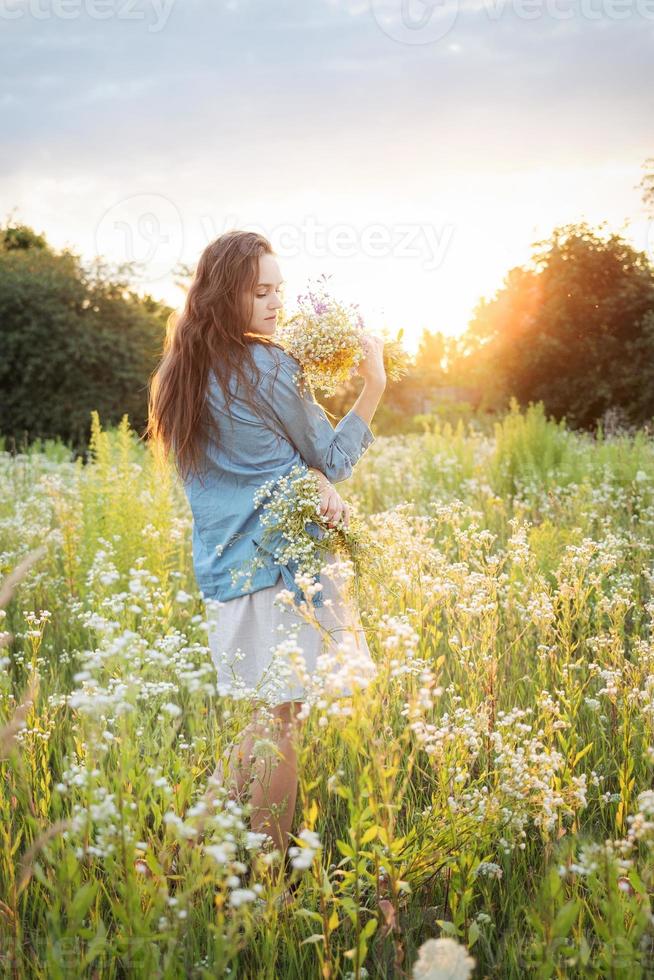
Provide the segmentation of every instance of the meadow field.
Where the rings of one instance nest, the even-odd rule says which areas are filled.
[[[6,641],[0,649],[0,964],[3,976],[15,978],[337,978],[462,978],[470,974],[476,978],[654,977],[654,928],[652,917],[654,818],[654,447],[649,433],[583,435],[546,419],[540,404],[522,413],[514,404],[503,419],[486,428],[426,421],[424,434],[376,438],[350,480],[338,486],[383,547],[359,581],[361,617],[379,673],[348,700],[318,699],[301,729],[295,875],[303,879],[293,906],[279,907],[276,863],[248,827],[247,810],[222,796],[209,816],[200,802],[217,759],[250,718],[250,701],[219,696],[191,562],[191,517],[182,488],[171,472],[161,473],[126,421],[106,433],[95,415],[91,463],[71,462],[66,447],[50,442],[21,455],[0,454],[0,572],[4,582],[30,552],[34,560],[0,614]],[[424,943],[439,936],[456,940],[449,967]],[[242,877],[249,862],[255,863],[252,881]]]

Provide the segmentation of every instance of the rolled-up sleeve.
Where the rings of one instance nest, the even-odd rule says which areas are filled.
[[[299,363],[285,351],[280,357],[278,367],[267,374],[263,386],[274,418],[285,435],[298,451],[306,464],[323,472],[330,481],[335,483],[348,479],[354,466],[375,438],[367,423],[351,408],[335,427],[307,389],[300,390],[297,383],[301,369]]]

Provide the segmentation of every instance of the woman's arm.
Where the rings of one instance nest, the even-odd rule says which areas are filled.
[[[384,393],[386,385],[386,381],[381,379],[377,380],[366,380],[362,390],[357,399],[353,405],[351,410],[356,412],[369,426]]]
[[[265,375],[260,387],[278,425],[297,450],[307,465],[320,471],[332,482],[343,481],[351,475],[354,466],[375,438],[364,416],[371,420],[382,393],[378,385],[366,383],[357,403],[361,408],[361,415],[353,406],[335,427],[310,393],[298,387],[301,369],[299,363],[289,353],[283,352],[277,367]]]
[[[342,517],[344,525],[348,527],[350,514],[349,505],[342,499],[325,474],[320,470],[314,467],[309,467],[310,471],[314,473],[318,479],[321,495],[321,513],[329,524],[337,524]],[[367,425],[371,422],[385,389],[385,381],[366,381],[362,390],[352,408],[362,419]]]
[[[386,386],[386,373],[383,356],[384,348],[384,339],[364,333],[362,341],[365,356],[358,366],[357,372],[364,380],[364,386],[352,409],[363,418],[366,423],[370,424]]]

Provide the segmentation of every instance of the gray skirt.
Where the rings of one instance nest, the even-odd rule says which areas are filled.
[[[260,700],[271,706],[293,700],[314,702],[325,696],[334,698],[352,696],[352,686],[366,686],[376,673],[356,604],[346,596],[344,578],[323,572],[320,577],[325,604],[319,608],[309,604],[310,615],[316,619],[307,623],[295,605],[276,603],[275,598],[285,587],[282,577],[275,585],[222,602],[210,599],[205,600],[209,647],[216,670],[218,694]]]

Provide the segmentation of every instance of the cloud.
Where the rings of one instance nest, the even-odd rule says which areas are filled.
[[[405,220],[458,221],[474,237],[474,209],[511,206],[512,173],[527,174],[521,192],[526,202],[547,173],[562,172],[574,161],[566,203],[584,194],[582,173],[592,174],[612,161],[624,171],[652,153],[652,22],[635,14],[624,20],[583,16],[579,0],[572,19],[542,14],[531,20],[521,15],[520,0],[461,0],[448,31],[432,43],[406,43],[394,35],[402,13],[401,0],[176,0],[167,7],[143,0],[113,0],[114,17],[102,19],[92,16],[94,0],[65,1],[79,15],[66,19],[52,15],[57,0],[5,0],[4,9],[21,7],[24,17],[0,20],[0,78],[3,150],[0,156],[0,214],[17,206],[52,238],[92,251],[96,226],[108,209],[140,195],[161,195],[182,213],[186,226],[199,228],[203,219],[218,234],[226,221],[297,222],[312,214],[325,223],[351,219],[361,228],[377,220]],[[184,241],[189,262],[208,233],[196,232]],[[471,242],[457,231],[462,263]],[[410,0],[415,24],[427,4]],[[379,279],[376,266],[370,275],[371,293]],[[493,234],[502,239],[493,210]]]

